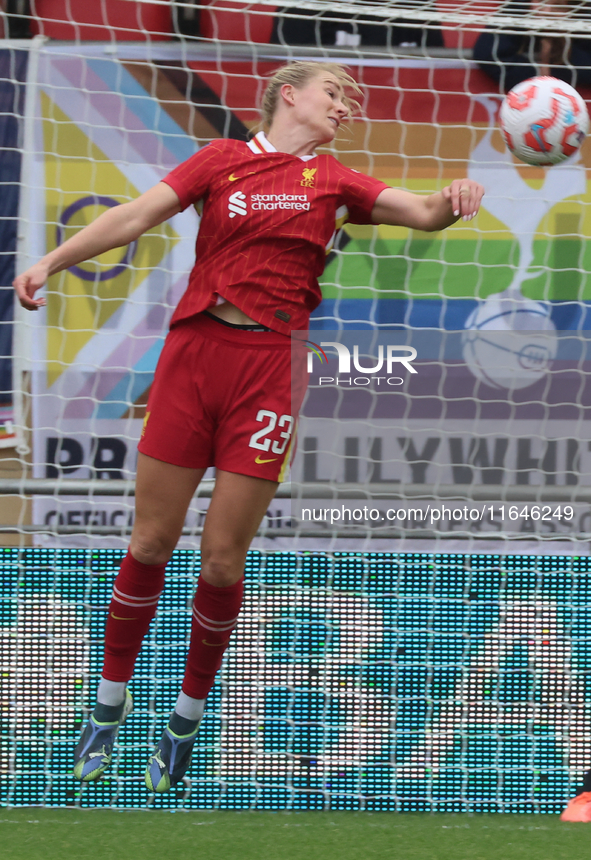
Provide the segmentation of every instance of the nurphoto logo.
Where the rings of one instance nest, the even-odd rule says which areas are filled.
[[[404,384],[404,379],[399,376],[393,376],[394,371],[403,368],[413,375],[418,372],[411,364],[417,357],[417,350],[411,346],[388,345],[379,345],[377,357],[360,354],[359,345],[352,345],[353,352],[344,344],[337,342],[322,342],[318,344],[308,341],[307,369],[309,374],[314,371],[314,356],[322,364],[330,361],[323,348],[331,348],[335,350],[338,358],[338,376],[319,376],[318,385],[348,385],[367,386],[373,383],[377,385],[399,386]],[[364,376],[352,376],[352,364],[354,370]],[[362,357],[366,364],[362,364]]]

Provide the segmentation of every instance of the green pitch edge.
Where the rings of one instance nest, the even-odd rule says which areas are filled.
[[[184,812],[180,795],[172,814],[149,809],[123,813],[107,809],[88,810],[35,808],[0,811],[3,860],[107,860],[155,858],[170,860],[194,860],[198,858],[222,858],[228,860],[415,860],[578,860],[589,856],[589,824],[563,824],[556,813],[548,815],[424,814],[333,812],[292,813],[272,812]]]
[[[324,298],[375,299],[377,288],[382,298],[407,299],[409,294],[416,297],[483,298],[503,290],[510,285],[519,262],[519,247],[516,242],[501,240],[488,241],[460,240],[449,241],[417,239],[413,240],[354,240],[349,241],[345,249],[331,260],[322,277]],[[529,270],[532,277],[521,286],[525,297],[537,300],[566,301],[591,301],[591,244],[581,239],[557,239],[534,242],[534,260]]]

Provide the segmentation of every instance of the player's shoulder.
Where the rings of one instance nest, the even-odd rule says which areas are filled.
[[[211,141],[206,145],[218,151],[242,151],[246,148],[246,143],[244,140],[240,140],[229,138],[219,138]]]
[[[337,179],[351,180],[357,177],[364,176],[360,172],[343,164],[339,159],[330,153],[321,153],[317,155],[318,163],[318,167],[323,168],[331,175]]]
[[[206,170],[209,177],[210,182],[242,162],[248,156],[249,152],[245,141],[222,138],[211,141],[202,147],[187,163],[189,168],[197,168],[201,171]]]
[[[223,155],[235,152],[243,152],[246,145],[244,141],[225,138],[218,138],[210,141],[200,148],[199,152],[208,155]]]
[[[240,154],[246,152],[246,143],[243,141],[224,138],[221,138],[212,140],[200,147],[194,157],[198,157],[205,160],[231,157],[234,154]]]

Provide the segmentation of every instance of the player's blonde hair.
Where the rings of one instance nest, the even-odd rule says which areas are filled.
[[[335,76],[343,90],[343,103],[348,107],[350,115],[361,108],[359,104],[355,99],[350,98],[345,95],[345,89],[351,89],[358,94],[362,92],[359,86],[352,76],[348,74],[345,67],[337,63],[304,61],[296,61],[279,68],[270,78],[263,96],[262,107],[262,123],[267,128],[271,125],[278,103],[281,87],[285,84],[289,84],[299,89],[303,87],[313,78],[323,72],[327,72]]]

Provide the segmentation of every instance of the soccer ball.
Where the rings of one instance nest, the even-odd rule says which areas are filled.
[[[552,165],[562,162],[574,154],[582,144],[589,127],[589,115],[583,99],[575,89],[558,79],[546,75],[528,79],[515,86],[507,95],[501,106],[499,118],[501,132],[509,150],[522,162],[535,165]]]
[[[462,339],[463,356],[465,363],[476,378],[493,388],[515,390],[529,387],[544,377],[550,370],[558,348],[556,329],[550,317],[550,307],[544,303],[523,298],[518,299],[492,297],[475,308],[466,321]]]

